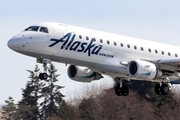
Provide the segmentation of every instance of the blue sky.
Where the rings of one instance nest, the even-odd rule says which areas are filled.
[[[1,56],[0,61],[1,65],[0,74],[0,104],[3,104],[5,99],[11,96],[17,101],[21,99],[21,88],[24,88],[26,83],[28,79],[29,74],[26,70],[28,69],[33,70],[36,64],[35,59],[14,52],[7,47],[7,41],[13,36],[24,29],[32,24],[47,21],[64,23],[88,28],[110,32],[118,34],[150,40],[164,43],[177,45],[180,46],[180,1],[176,0],[168,1],[170,0],[153,0],[149,1],[139,0],[115,0],[111,1],[107,0],[101,0],[97,1],[93,0],[76,0],[72,1],[66,0],[53,0],[49,1],[39,0],[26,0],[28,1],[20,0],[13,1],[5,0],[0,0],[0,48]],[[79,83],[72,81],[68,78],[66,73],[67,67],[63,64],[59,63],[55,63],[56,67],[61,75],[60,75],[58,84],[66,87],[62,91],[64,94],[76,92],[80,92],[84,91],[85,86],[95,84],[103,84],[105,83],[112,84],[111,78],[106,76],[106,77],[98,82],[94,82],[90,84]],[[42,66],[39,64],[40,68]]]

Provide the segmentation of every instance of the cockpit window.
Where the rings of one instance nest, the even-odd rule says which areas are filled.
[[[41,27],[39,31],[41,32],[48,33],[48,29],[45,27]]]
[[[25,31],[38,31],[39,27],[40,26],[31,26],[27,28],[26,27]]]

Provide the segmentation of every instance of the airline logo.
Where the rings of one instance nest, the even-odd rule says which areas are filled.
[[[76,34],[71,33],[67,33],[67,34],[62,37],[63,38],[57,39],[55,39],[53,38],[49,40],[55,42],[48,46],[51,47],[52,47],[60,43],[62,43],[62,46],[61,44],[60,49],[68,50],[73,51],[85,53],[87,53],[89,57],[92,55],[98,55],[98,54],[102,48],[104,46],[100,45],[97,45],[93,43],[95,39],[93,37],[89,43],[85,42],[81,42],[81,41],[74,40],[76,36]]]

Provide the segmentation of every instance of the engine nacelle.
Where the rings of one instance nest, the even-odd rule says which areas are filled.
[[[158,78],[162,76],[162,71],[158,70],[155,64],[145,61],[141,60],[134,60],[136,61],[131,61],[128,66],[128,72],[129,76],[139,79],[150,80],[154,80],[152,79]]]
[[[104,77],[100,74],[89,69],[85,67],[76,66],[74,65],[70,65],[68,68],[68,69],[67,73],[69,78],[75,81],[82,82],[90,82],[94,80],[98,80]]]

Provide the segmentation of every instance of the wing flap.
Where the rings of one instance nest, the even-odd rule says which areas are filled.
[[[174,72],[178,70],[180,70],[180,59],[166,59],[152,60],[140,59],[143,60],[148,61],[152,63],[156,64],[156,66],[160,69]]]
[[[159,64],[165,64],[175,66],[180,67],[180,59],[165,59],[163,60],[164,59],[158,61]]]
[[[175,71],[173,72],[178,71],[180,70],[180,59],[162,59],[158,61],[157,62],[157,67],[162,69],[166,70]]]

